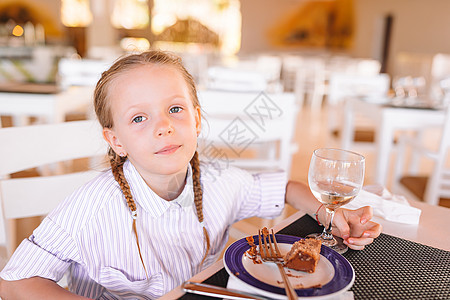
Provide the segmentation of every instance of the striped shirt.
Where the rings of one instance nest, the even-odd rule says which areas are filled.
[[[124,165],[124,174],[129,183],[137,208],[136,225],[141,252],[147,272],[142,265],[132,227],[132,217],[123,194],[109,169],[77,190],[48,215],[30,237],[22,242],[0,274],[4,280],[15,280],[37,276],[59,281],[65,272],[69,272],[69,290],[79,295],[97,299],[152,299],[160,297],[200,271],[200,265],[205,252],[205,244],[202,226],[198,220],[193,198],[192,171],[189,167],[184,190],[174,201],[165,201],[151,190],[131,163],[127,161]],[[284,206],[286,176],[285,172],[252,174],[234,167],[218,168],[210,164],[201,164],[201,182],[203,189],[204,224],[209,233],[211,248],[202,268],[207,267],[217,260],[227,241],[229,227],[237,221],[254,216],[271,218],[280,214]]]

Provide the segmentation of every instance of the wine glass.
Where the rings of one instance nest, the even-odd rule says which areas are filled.
[[[325,148],[321,148],[314,151],[311,159],[308,176],[308,180],[309,186],[314,196],[324,205],[326,212],[326,221],[323,232],[308,235],[308,237],[313,237],[322,241],[322,244],[331,248],[341,254],[347,251],[348,247],[343,243],[341,238],[334,237],[332,234],[332,223],[335,211],[339,207],[348,203],[357,196],[362,187],[364,179],[365,160],[364,156],[354,152],[340,149]]]

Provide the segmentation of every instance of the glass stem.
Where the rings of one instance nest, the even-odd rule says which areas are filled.
[[[332,223],[334,216],[334,210],[331,210],[327,208],[325,208],[326,210],[326,221],[324,225],[324,229],[322,234],[322,238],[326,240],[332,240],[334,239],[332,233]]]

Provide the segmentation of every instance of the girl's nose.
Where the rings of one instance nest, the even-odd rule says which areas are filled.
[[[157,124],[156,129],[156,135],[160,137],[162,136],[169,135],[173,133],[173,128],[169,118],[165,117],[161,117]]]

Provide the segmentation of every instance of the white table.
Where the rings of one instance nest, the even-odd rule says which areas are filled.
[[[46,123],[51,123],[64,122],[67,112],[81,111],[90,113],[92,111],[93,87],[71,87],[57,94],[16,93],[6,92],[0,92],[0,115],[9,115],[13,116],[13,121],[15,126],[29,125],[28,117],[35,117],[44,118]]]
[[[444,250],[450,251],[450,239],[446,238],[447,230],[450,225],[450,209],[444,207],[434,206],[424,203],[413,201],[409,201],[412,206],[422,209],[420,220],[418,225],[408,225],[392,222],[379,218],[374,218],[374,220],[383,226],[383,233]],[[188,280],[196,282],[201,282],[213,275],[224,267],[223,260],[219,260],[214,264]],[[304,215],[303,211],[298,211],[272,228],[276,232],[286,227]],[[177,299],[184,294],[180,286],[173,290],[159,299]]]
[[[445,116],[445,110],[442,110],[394,107],[377,103],[373,103],[357,99],[349,99],[345,104],[345,108],[341,147],[348,150],[354,137],[355,123],[354,125],[355,114],[361,114],[373,120],[377,126],[375,128],[375,139],[377,151],[376,155],[377,159],[375,171],[375,179],[376,183],[388,187],[387,178],[389,159],[392,149],[395,131],[404,130],[418,130],[424,128],[424,126],[431,126],[443,124]]]

